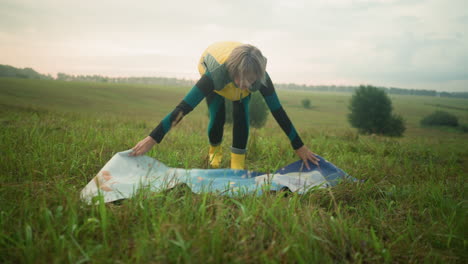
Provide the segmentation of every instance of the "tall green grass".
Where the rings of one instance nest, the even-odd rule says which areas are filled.
[[[197,263],[236,262],[240,263],[289,262],[305,263],[368,262],[376,263],[415,262],[466,263],[466,180],[468,165],[468,135],[456,132],[422,129],[417,126],[418,116],[434,109],[427,105],[424,97],[394,97],[396,112],[407,107],[416,111],[407,115],[411,127],[406,137],[394,139],[377,136],[360,136],[346,124],[341,114],[346,108],[347,96],[331,94],[308,94],[322,98],[322,103],[311,101],[317,107],[305,112],[300,109],[300,93],[280,94],[286,109],[307,145],[314,151],[357,178],[368,180],[362,184],[343,183],[332,189],[318,190],[302,195],[295,194],[285,197],[281,194],[222,196],[210,193],[195,194],[183,187],[155,194],[144,190],[134,198],[117,204],[88,205],[79,200],[79,192],[115,153],[132,147],[150,132],[157,123],[182,97],[187,88],[99,85],[89,89],[90,84],[0,79],[0,263],[94,262],[99,263],[131,262],[144,263],[190,262]],[[162,144],[155,146],[148,154],[172,167],[207,168],[208,144],[204,111],[201,107],[170,132]],[[271,119],[265,128],[252,130],[248,146],[247,167],[253,170],[271,172],[297,159],[284,135]],[[232,136],[230,127],[226,127],[223,148],[227,157]],[[167,98],[163,100],[149,94],[166,93]],[[440,105],[450,105],[452,101],[445,99]],[[94,92],[101,93],[110,96],[96,97]],[[129,105],[126,111],[120,112],[122,105]],[[224,159],[222,166],[227,167],[230,160]],[[154,100],[154,110],[146,105]],[[140,98],[141,102],[132,102],[133,98]],[[316,117],[310,121],[305,115]],[[460,105],[456,99],[452,105]]]

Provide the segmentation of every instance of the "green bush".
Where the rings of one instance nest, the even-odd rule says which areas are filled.
[[[460,132],[461,131],[465,133],[468,133],[468,125],[464,124],[463,125],[459,125]]]
[[[404,120],[401,115],[392,114],[392,115],[388,121],[387,121],[386,125],[383,130],[383,134],[390,136],[402,136],[406,128],[404,121]]]
[[[251,100],[249,108],[250,108],[250,125],[255,128],[260,128],[264,126],[267,120],[268,115],[269,111],[268,107],[265,102],[260,92],[257,92],[252,94]]]
[[[303,107],[307,109],[309,109],[311,107],[311,103],[309,99],[303,99],[301,102]]]
[[[269,111],[267,106],[260,92],[252,93],[252,94],[249,106],[249,110],[250,126],[255,128],[259,128],[263,127],[266,123]],[[232,124],[233,120],[232,115],[233,110],[232,109],[232,102],[226,99],[225,100],[226,123]],[[207,114],[209,117],[209,113],[207,110]]]
[[[392,102],[384,90],[371,86],[365,86],[361,85],[355,92],[352,97],[349,107],[350,113],[348,119],[351,125],[359,130],[360,133],[369,134],[381,134],[391,136],[402,136],[406,128],[402,117],[397,115],[392,115]]]
[[[427,116],[421,120],[421,125],[426,126],[446,126],[457,127],[458,125],[458,118],[454,115],[447,112],[438,110]]]

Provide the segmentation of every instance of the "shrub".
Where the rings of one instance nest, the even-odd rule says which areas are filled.
[[[459,125],[460,132],[461,131],[465,133],[468,133],[468,125],[464,124],[463,125]]]
[[[250,104],[250,125],[255,128],[260,128],[264,126],[267,120],[268,115],[269,111],[268,107],[265,102],[260,92],[257,92],[252,94],[252,96]]]
[[[268,114],[269,113],[268,108],[260,92],[256,92],[252,94],[249,106],[249,111],[250,125],[255,128],[260,128],[264,126],[267,120]],[[225,100],[226,123],[230,124],[233,122],[232,113],[233,112],[232,107],[232,102],[226,99]],[[209,113],[207,110],[207,114],[209,117]]]
[[[401,115],[392,114],[392,115],[388,121],[387,121],[386,125],[383,130],[383,134],[390,136],[402,136],[406,128],[404,121],[404,120]]]
[[[421,125],[426,126],[448,126],[457,127],[458,125],[458,118],[454,115],[447,112],[438,110],[427,116],[421,120]]]
[[[350,113],[348,119],[351,125],[359,130],[360,133],[371,134],[373,133],[378,134],[382,134],[390,136],[402,136],[402,135],[406,128],[402,117],[397,115],[392,115],[392,102],[384,90],[371,86],[365,86],[361,85],[355,92],[352,97],[349,107]]]
[[[301,102],[303,107],[307,109],[309,109],[311,107],[311,103],[309,99],[303,99]]]

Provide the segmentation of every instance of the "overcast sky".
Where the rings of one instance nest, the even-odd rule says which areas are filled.
[[[201,54],[208,45],[216,41],[233,40],[256,45],[268,59],[267,69],[274,82],[286,83],[290,82],[313,85],[324,84],[368,84],[406,88],[429,89],[452,91],[468,91],[468,4],[466,0],[269,0],[201,0],[195,1],[163,0],[82,0],[78,1],[56,0],[0,0],[0,63],[20,67],[31,67],[42,73],[96,74],[112,76],[157,76],[198,78],[197,64]]]

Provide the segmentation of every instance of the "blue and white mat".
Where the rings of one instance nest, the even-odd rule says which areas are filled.
[[[319,167],[309,162],[310,169],[306,168],[302,161],[297,161],[286,166],[271,174],[262,173],[244,170],[222,169],[189,169],[171,168],[157,160],[147,156],[128,156],[132,149],[115,154],[104,166],[99,172],[85,187],[81,192],[81,198],[88,203],[92,203],[92,198],[102,194],[105,203],[133,197],[141,188],[148,188],[156,192],[172,188],[178,184],[186,183],[194,193],[209,192],[214,192],[227,195],[251,193],[261,194],[264,190],[278,191],[285,187],[293,192],[302,193],[314,188],[324,188],[334,186],[343,180],[358,181],[331,163],[319,156]]]

